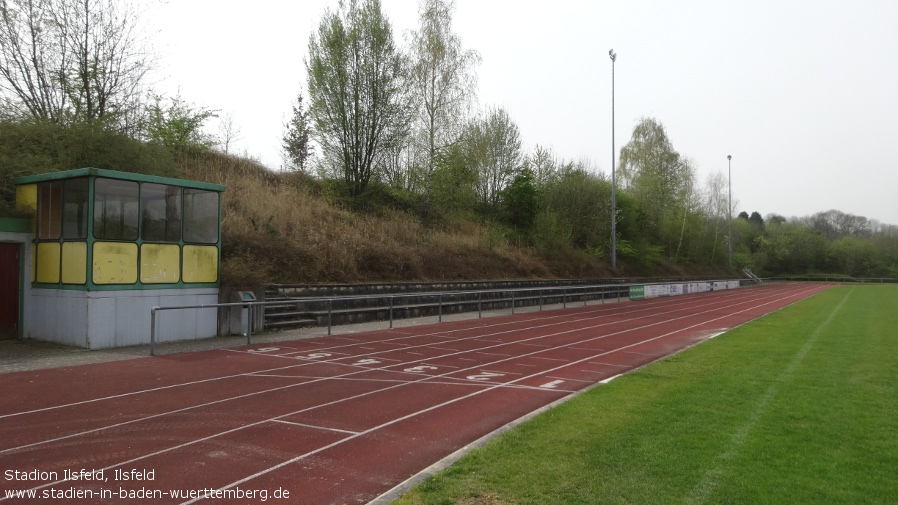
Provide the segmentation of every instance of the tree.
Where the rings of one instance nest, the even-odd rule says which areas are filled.
[[[3,93],[4,108],[14,114],[60,122],[67,105],[67,95],[61,86],[61,78],[65,73],[65,66],[68,59],[68,46],[59,35],[49,1],[17,0],[1,0],[0,5],[0,72],[0,87]]]
[[[727,181],[722,173],[718,172],[709,175],[706,181],[705,199],[704,212],[708,220],[708,224],[710,228],[709,232],[712,236],[709,263],[714,264],[717,260],[718,245],[722,247],[724,242],[723,237],[729,217],[727,186]]]
[[[411,52],[410,80],[416,112],[415,122],[422,133],[418,138],[425,144],[419,147],[425,150],[425,176],[428,180],[435,167],[437,158],[459,139],[468,111],[476,96],[476,76],[473,71],[474,66],[480,62],[480,56],[476,51],[463,49],[460,38],[452,32],[451,25],[454,0],[422,0],[419,11],[420,27],[409,35],[409,44]]]
[[[568,162],[563,164],[540,192],[540,205],[542,212],[555,216],[549,223],[557,225],[554,229],[561,230],[567,242],[581,248],[595,250],[609,246],[611,218],[611,185],[609,180],[591,171],[585,163]]]
[[[764,225],[764,220],[762,216],[757,211],[753,211],[749,217],[748,216],[748,221],[754,224],[758,229],[763,229]]]
[[[144,135],[148,141],[160,144],[174,151],[188,149],[206,149],[215,145],[215,139],[204,132],[203,127],[206,120],[215,116],[215,111],[189,104],[179,96],[169,99],[169,104],[165,105],[166,99],[160,95],[151,94],[151,102],[147,107]]]
[[[286,166],[290,170],[306,173],[309,167],[309,159],[312,153],[312,148],[310,141],[309,113],[303,103],[303,97],[301,93],[297,95],[296,103],[292,106],[292,116],[285,124],[285,132],[281,140]]]
[[[688,218],[695,213],[695,209],[700,205],[693,187],[695,178],[694,174],[695,170],[691,161],[685,158],[681,162],[684,175],[683,180],[678,189],[678,193],[675,197],[679,203],[682,210],[682,216],[679,239],[673,257],[674,261],[679,260],[683,246],[684,240],[687,235],[687,226]]]
[[[321,147],[324,163],[332,170],[341,174],[349,196],[357,196],[364,192],[382,156],[391,147],[401,142],[407,133],[408,109],[404,88],[404,60],[394,44],[391,25],[382,12],[380,0],[347,0],[341,3],[338,12],[326,11],[316,32],[310,38],[306,69],[309,80],[310,114],[317,143]]]
[[[218,141],[219,145],[225,154],[229,154],[231,145],[241,139],[241,129],[235,124],[233,114],[229,112],[224,115],[221,119],[218,127],[220,135]]]
[[[439,156],[432,178],[430,209],[431,216],[440,215],[446,216],[470,213],[474,209],[477,199],[476,190],[478,175],[469,163],[461,145],[457,144],[449,148],[447,154]]]
[[[514,177],[510,185],[502,191],[502,204],[508,222],[523,232],[528,232],[533,223],[537,210],[537,189],[534,183],[533,172],[525,165]]]
[[[643,240],[649,243],[664,245],[671,256],[675,254],[677,238],[682,235],[681,221],[677,218],[691,200],[694,174],[689,164],[673,147],[662,125],[653,119],[644,117],[635,127],[630,141],[621,149],[619,169],[622,185],[635,196],[640,210],[640,227],[643,232]]]
[[[559,164],[551,150],[537,144],[532,153],[528,158],[529,164],[534,174],[534,178],[536,186],[544,186],[550,183],[556,177]]]
[[[502,108],[492,108],[485,115],[469,124],[465,139],[468,162],[474,167],[478,174],[477,192],[479,203],[487,207],[499,204],[501,190],[506,188],[522,164],[523,159],[519,127],[511,120],[507,111]]]
[[[17,114],[58,123],[71,121],[82,122],[101,120],[116,124],[121,131],[133,131],[138,125],[142,81],[154,63],[138,37],[137,16],[125,3],[114,0],[0,0],[0,87],[6,108]]]

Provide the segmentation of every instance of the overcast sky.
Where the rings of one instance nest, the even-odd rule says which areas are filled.
[[[754,0],[747,2],[678,0],[555,1],[457,0],[453,27],[466,47],[479,51],[483,61],[477,69],[480,107],[503,105],[520,127],[527,153],[537,144],[548,147],[560,158],[589,160],[600,171],[611,173],[611,48],[615,49],[616,149],[626,144],[639,118],[652,117],[664,125],[675,149],[694,161],[702,185],[710,172],[727,172],[727,155],[732,155],[732,187],[736,210],[801,217],[832,208],[898,225],[898,101],[898,3],[894,0]],[[155,89],[231,116],[242,137],[232,152],[247,153],[276,171],[281,165],[279,140],[293,101],[305,82],[304,62],[310,33],[316,28],[327,5],[336,9],[337,0],[256,0],[248,3],[225,0],[165,0],[150,5],[144,14],[161,69]],[[418,23],[418,0],[381,0],[399,43]]]

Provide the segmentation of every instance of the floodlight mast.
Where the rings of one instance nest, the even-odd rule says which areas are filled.
[[[616,186],[615,163],[615,117],[614,110],[615,106],[614,87],[614,66],[617,56],[612,48],[609,52],[609,56],[612,62],[612,187],[611,210],[611,268],[616,271]]]
[[[732,268],[733,264],[733,255],[732,232],[732,195],[731,172],[731,162],[732,156],[727,154],[728,164],[728,259],[729,267]]]

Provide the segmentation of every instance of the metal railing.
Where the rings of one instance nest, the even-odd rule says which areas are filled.
[[[617,299],[628,296],[630,284],[610,284],[605,285],[530,288],[424,293],[402,293],[383,295],[344,296],[292,298],[288,300],[232,302],[227,303],[158,307],[151,308],[150,355],[155,355],[155,347],[158,335],[158,313],[162,311],[198,309],[240,308],[248,310],[247,335],[247,345],[251,345],[254,326],[254,308],[259,307],[292,304],[324,304],[327,308],[316,312],[326,312],[328,336],[332,334],[333,320],[334,315],[355,312],[374,312],[380,310],[388,312],[389,328],[393,327],[395,312],[426,306],[436,306],[438,322],[442,322],[445,308],[477,305],[478,318],[483,318],[483,303],[493,304],[509,302],[512,315],[518,307],[529,306],[538,306],[541,311],[546,302],[558,299],[564,309],[574,299],[579,299],[585,305],[591,300]],[[351,301],[385,299],[385,305],[350,308],[338,306]],[[423,298],[435,300],[428,303],[412,302],[402,303],[402,300],[414,299],[419,300]],[[492,298],[488,295],[509,293],[511,298]],[[470,299],[458,299],[464,295],[477,296],[476,300]],[[457,309],[456,312],[472,312]]]
[[[441,323],[444,309],[455,308],[455,312],[473,312],[475,304],[478,317],[482,317],[483,305],[509,307],[513,315],[518,307],[527,306],[542,306],[549,301],[556,301],[565,307],[569,301],[577,299],[584,301],[626,297],[629,292],[629,285],[614,284],[609,285],[569,286],[457,291],[380,294],[351,296],[301,297],[277,300],[269,303],[280,306],[293,305],[298,312],[304,307],[307,313],[327,318],[329,327],[333,325],[333,316],[339,314],[384,312],[391,325],[395,314],[400,311],[436,309],[436,313],[427,315],[436,315]],[[470,310],[462,310],[467,305]]]
[[[207,304],[180,306],[170,306],[164,307],[156,306],[151,308],[150,354],[151,356],[155,356],[155,349],[157,329],[157,315],[159,311],[181,310],[192,309],[216,309],[224,307],[239,307],[248,308],[249,314],[247,336],[247,345],[252,344],[253,310],[253,305],[261,302],[232,302],[230,303]]]
[[[618,301],[622,298],[629,298],[630,286],[654,284],[642,282],[632,284],[626,283],[520,288],[505,288],[486,290],[383,294],[354,296],[305,297],[282,300],[249,301],[182,306],[152,307],[151,315],[150,355],[155,355],[155,347],[158,335],[158,314],[162,311],[201,309],[239,308],[248,310],[247,333],[247,345],[252,344],[256,307],[296,305],[298,311],[301,306],[317,305],[317,309],[307,311],[326,318],[326,326],[328,335],[332,335],[333,320],[335,315],[365,312],[385,312],[391,329],[397,312],[437,308],[437,321],[442,323],[444,312],[471,313],[475,304],[478,318],[483,318],[484,304],[501,309],[510,309],[512,315],[519,307],[538,307],[541,311],[547,303],[567,308],[569,304],[582,302],[585,307],[590,300],[604,302],[609,299]],[[347,307],[350,302],[360,300],[383,300],[381,304],[373,306]],[[375,318],[379,322],[385,319]],[[464,310],[466,306],[472,310]]]
[[[898,283],[898,278],[861,278],[837,276],[777,276],[768,278],[769,280],[793,282],[815,282],[838,283],[883,284],[891,284]]]

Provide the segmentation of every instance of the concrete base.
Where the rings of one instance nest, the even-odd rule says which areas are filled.
[[[32,289],[27,301],[23,337],[94,349],[146,344],[150,341],[152,307],[195,305],[218,303],[218,288],[202,288],[196,289],[130,290],[122,291],[97,291],[93,292],[50,289]],[[188,340],[217,336],[217,308],[159,311],[157,323],[157,342]]]

